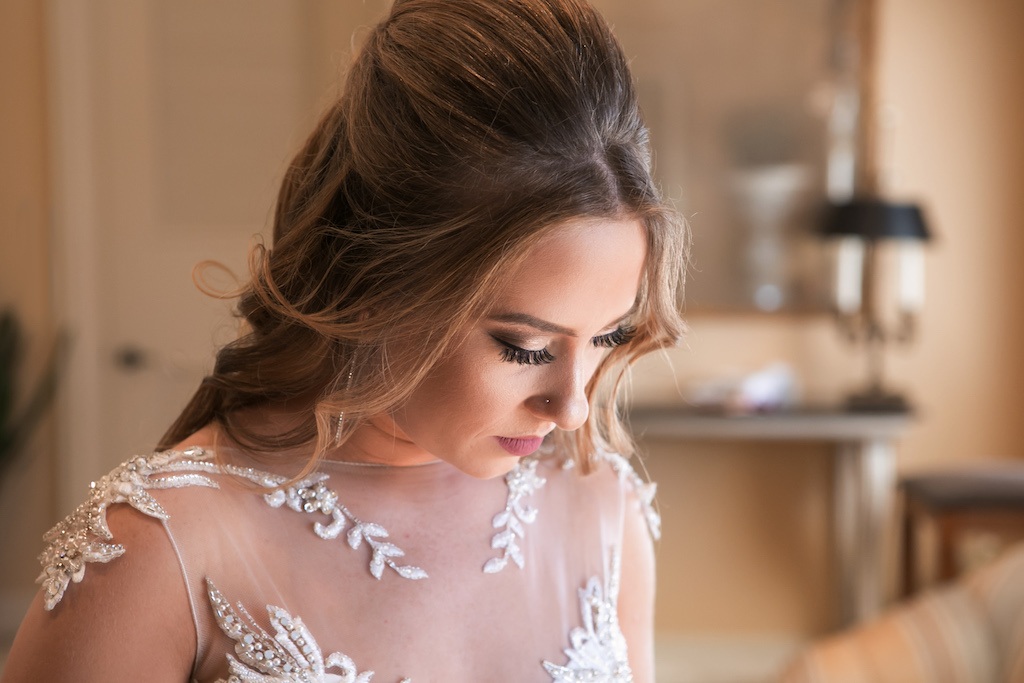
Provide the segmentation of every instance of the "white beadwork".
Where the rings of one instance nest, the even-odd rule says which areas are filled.
[[[619,625],[617,613],[620,567],[618,552],[612,551],[611,564],[604,588],[597,577],[591,578],[579,594],[583,626],[575,629],[570,633],[571,648],[564,651],[569,660],[568,664],[561,666],[546,661],[542,664],[551,676],[554,683],[632,683],[633,677],[628,661],[627,645]]]
[[[636,492],[641,511],[647,523],[649,531],[653,539],[659,540],[661,535],[661,521],[660,514],[654,509],[654,499],[656,494],[657,486],[656,482],[647,482],[639,476],[626,458],[617,453],[603,452],[599,456],[608,462],[615,473],[619,475],[621,480],[629,481]]]
[[[197,447],[180,452],[170,451],[132,458],[92,485],[88,500],[44,537],[49,545],[40,557],[46,609],[51,609],[60,601],[70,583],[82,580],[87,562],[108,562],[124,553],[124,547],[114,543],[106,521],[106,509],[114,503],[128,503],[144,514],[163,520],[169,515],[146,490],[192,486],[219,487],[208,475],[226,473],[248,480],[265,490],[264,501],[273,508],[287,507],[298,512],[324,515],[328,520],[313,523],[315,535],[328,541],[344,534],[348,545],[356,551],[364,542],[371,550],[370,573],[379,580],[386,566],[408,579],[426,579],[427,573],[418,567],[397,565],[393,558],[405,556],[401,548],[384,540],[389,534],[382,526],[356,518],[339,500],[337,493],[326,486],[329,476],[320,472],[286,487],[287,478],[255,469],[214,463],[212,454]],[[207,578],[208,595],[221,630],[235,642],[235,656],[228,655],[230,677],[224,683],[291,683],[295,682],[370,683],[373,671],[359,673],[351,659],[338,651],[324,658],[317,644],[300,619],[277,607],[267,606],[273,637],[258,626],[240,603],[235,610]],[[633,680],[626,653],[626,643],[618,624],[619,550],[613,549],[604,585],[598,577],[591,578],[579,592],[582,626],[570,631],[566,665],[542,662],[554,683],[629,683]],[[508,489],[505,508],[491,519],[496,530],[490,545],[503,553],[484,564],[484,573],[499,573],[511,560],[521,568],[525,562],[517,541],[525,536],[525,525],[534,523],[539,512],[525,501],[547,483],[537,472],[538,458],[524,458],[504,477]],[[642,481],[626,459],[615,454],[601,453],[621,480],[631,484],[654,539],[660,536],[660,519],[652,504],[656,486]]]
[[[267,610],[270,622],[275,632],[272,636],[259,627],[241,604],[234,609],[211,581],[207,579],[207,592],[215,618],[221,630],[235,642],[234,650],[237,658],[228,653],[229,678],[216,683],[369,683],[374,675],[373,670],[359,673],[352,659],[339,652],[332,653],[325,659],[319,646],[300,618],[294,617],[282,608],[268,605]],[[327,673],[328,668],[336,670],[337,674]],[[412,683],[406,677],[400,683]]]
[[[353,550],[358,549],[364,540],[371,549],[370,573],[377,579],[381,579],[385,565],[404,578],[415,580],[428,578],[427,572],[418,567],[409,565],[399,566],[393,558],[405,556],[404,551],[392,543],[378,540],[389,536],[388,531],[378,524],[358,520],[339,500],[337,494],[323,483],[330,477],[325,474],[316,474],[293,485],[265,494],[264,498],[271,507],[280,507],[283,503],[293,510],[310,514],[318,513],[329,516],[332,521],[326,525],[320,522],[314,523],[314,531],[321,538],[330,540],[338,537],[350,520],[353,525],[347,533],[347,543]],[[285,481],[282,477],[274,487]]]
[[[89,498],[71,514],[44,535],[47,546],[39,558],[43,569],[37,580],[43,587],[45,608],[50,611],[62,598],[70,582],[81,582],[88,562],[108,562],[125,553],[123,545],[105,542],[113,538],[106,521],[106,510],[112,504],[125,502],[145,514],[162,520],[168,517],[166,511],[147,493],[147,489],[162,489],[201,486],[217,488],[217,484],[209,478],[186,470],[204,469],[201,460],[207,457],[202,449],[189,449],[181,453],[168,451],[147,456],[138,456],[120,465],[98,481],[91,484]],[[183,456],[190,460],[177,460]]]
[[[235,642],[235,657],[227,654],[230,678],[216,683],[370,683],[374,671],[358,673],[352,658],[335,651],[325,659],[319,646],[300,618],[294,617],[282,608],[268,605],[266,609],[275,634],[271,635],[258,626],[240,602],[235,610],[211,581],[207,579],[207,591],[216,621],[223,632]],[[619,553],[613,552],[604,587],[598,577],[592,577],[584,589],[579,590],[580,608],[583,626],[573,629],[569,636],[572,647],[564,651],[569,661],[563,667],[546,661],[542,665],[552,678],[552,683],[633,683],[633,676],[628,662],[627,645],[618,623],[617,610],[620,570]],[[340,674],[327,673],[327,669],[339,670]],[[411,683],[411,679],[403,678],[399,683]]]
[[[536,519],[538,513],[535,508],[523,505],[523,499],[533,494],[547,482],[536,474],[538,459],[528,458],[519,461],[513,469],[505,475],[508,491],[505,509],[495,515],[492,521],[492,527],[501,530],[492,537],[492,548],[504,550],[502,555],[488,560],[482,569],[486,573],[497,573],[503,569],[511,558],[521,569],[524,565],[524,559],[516,537],[522,538],[525,534],[524,524],[532,524]]]

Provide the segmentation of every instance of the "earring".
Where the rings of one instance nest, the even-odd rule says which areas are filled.
[[[342,430],[344,419],[344,411],[342,411],[338,414],[336,432],[334,439],[334,444],[337,445],[341,439]],[[348,372],[345,389],[346,395],[350,393],[353,380],[354,360],[353,357],[353,362]]]

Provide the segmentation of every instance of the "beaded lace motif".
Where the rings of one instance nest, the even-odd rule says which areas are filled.
[[[189,471],[211,463],[200,463],[198,459],[210,457],[200,449],[188,449],[183,454],[171,451],[136,457],[120,465],[98,481],[91,483],[89,498],[71,514],[43,536],[48,545],[39,558],[44,570],[36,580],[43,585],[45,609],[51,610],[62,598],[69,584],[83,580],[87,562],[108,562],[122,555],[125,549],[121,544],[106,543],[113,539],[106,520],[106,509],[114,503],[126,503],[147,515],[163,520],[169,515],[145,490],[202,486],[217,488],[217,483],[206,477]],[[176,460],[183,455],[197,460]],[[150,478],[156,474],[165,475],[158,478]]]
[[[271,508],[285,505],[295,511],[328,516],[332,520],[326,525],[318,521],[313,526],[315,534],[326,540],[334,539],[351,523],[346,539],[349,546],[356,551],[365,541],[371,552],[370,573],[379,580],[385,567],[391,568],[402,577],[415,580],[428,577],[420,567],[398,565],[393,558],[404,556],[404,552],[394,544],[380,540],[388,537],[388,532],[380,525],[360,520],[338,501],[338,495],[324,485],[329,475],[316,474],[283,489],[279,488],[288,478],[258,470],[230,465],[220,466],[213,462],[213,454],[194,446],[182,452],[168,451],[136,457],[124,463],[90,486],[90,497],[68,517],[43,536],[48,545],[39,558],[44,570],[36,580],[43,585],[46,609],[50,610],[59,602],[70,583],[83,580],[87,562],[108,562],[124,553],[123,545],[105,542],[112,539],[106,520],[106,510],[112,504],[127,503],[147,515],[166,521],[168,514],[146,490],[201,486],[219,488],[217,483],[205,475],[228,472],[272,491],[263,496]]]
[[[379,540],[388,537],[388,532],[380,525],[359,520],[343,505],[339,503],[337,494],[323,483],[330,477],[325,474],[316,474],[282,490],[277,490],[264,496],[269,506],[277,508],[284,504],[295,511],[328,515],[333,520],[327,525],[317,521],[314,525],[314,532],[321,538],[328,540],[336,538],[345,528],[349,520],[353,525],[346,535],[348,545],[354,550],[358,549],[364,540],[373,552],[369,566],[371,574],[379,580],[386,565],[404,578],[416,580],[428,577],[427,573],[419,567],[397,565],[393,558],[404,556],[404,551],[390,542]],[[285,481],[282,477],[277,484]]]
[[[633,683],[633,676],[628,661],[627,644],[619,626],[617,610],[620,576],[620,559],[617,552],[613,551],[605,585],[596,577],[592,577],[585,588],[579,590],[580,606],[583,626],[573,629],[570,635],[571,648],[564,651],[569,660],[568,665],[560,666],[546,661],[542,664],[551,676],[554,683]]]
[[[168,451],[132,458],[90,486],[89,498],[43,537],[48,545],[39,558],[44,569],[37,580],[43,585],[45,609],[50,610],[61,600],[71,582],[81,582],[88,562],[108,562],[125,553],[124,547],[113,542],[106,520],[107,507],[123,502],[150,516],[166,521],[169,513],[146,491],[197,486],[220,488],[208,475],[229,473],[271,490],[263,496],[269,506],[329,517],[312,525],[315,534],[325,540],[336,539],[347,527],[346,542],[355,551],[365,542],[371,551],[370,573],[379,580],[387,566],[406,579],[425,579],[428,573],[416,566],[399,566],[393,559],[404,556],[402,549],[384,540],[389,534],[382,526],[360,520],[339,502],[337,494],[326,486],[329,475],[318,473],[281,489],[287,478],[249,468],[213,463],[213,454],[195,446],[182,452]],[[207,578],[208,596],[220,629],[235,642],[235,656],[228,655],[230,678],[217,683],[370,683],[373,671],[359,673],[350,657],[336,651],[325,658],[302,620],[277,607],[267,606],[274,636],[259,627],[240,603],[235,610]],[[564,651],[569,661],[565,666],[542,662],[554,683],[631,683],[633,679],[628,663],[626,643],[618,624],[619,558],[616,550],[604,584],[594,576],[579,593],[583,625],[570,632],[571,647]],[[525,537],[524,525],[534,523],[539,512],[524,501],[547,483],[537,474],[538,458],[524,458],[505,477],[508,492],[505,509],[493,517],[492,526],[498,530],[490,545],[503,553],[486,561],[484,573],[499,573],[511,560],[521,568],[525,561],[516,539]],[[642,511],[655,539],[660,536],[660,519],[652,505],[656,485],[643,482],[624,457],[613,454],[602,454],[621,479],[628,480],[636,490]]]
[[[608,463],[621,480],[628,481],[635,490],[640,508],[646,522],[651,535],[654,540],[659,540],[661,536],[661,518],[654,505],[654,500],[657,488],[657,482],[648,482],[639,476],[631,465],[628,459],[617,453],[607,452],[602,452],[600,457]]]
[[[508,488],[508,495],[505,509],[497,514],[492,521],[492,526],[500,531],[492,537],[492,549],[503,549],[503,556],[491,558],[484,566],[484,573],[496,573],[502,570],[511,558],[519,568],[524,568],[524,558],[516,537],[522,538],[525,534],[524,524],[532,524],[536,519],[538,513],[537,509],[523,504],[523,499],[533,494],[547,482],[536,474],[538,460],[531,458],[521,461],[504,477]]]
[[[260,628],[240,603],[234,609],[211,581],[207,579],[207,592],[216,621],[223,632],[235,642],[234,650],[237,657],[228,654],[229,678],[216,683],[369,683],[374,675],[373,670],[359,673],[352,659],[339,652],[332,653],[325,659],[317,643],[300,618],[294,617],[281,608],[268,605],[267,610],[270,622],[274,630],[273,636]],[[327,669],[336,669],[338,674],[327,673]],[[412,683],[407,677],[399,683]]]

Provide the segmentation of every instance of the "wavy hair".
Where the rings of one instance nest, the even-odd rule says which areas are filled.
[[[272,249],[256,246],[250,257],[250,278],[236,309],[247,332],[219,351],[214,368],[158,445],[167,449],[209,423],[218,423],[230,439],[259,453],[315,444],[313,465],[334,442],[338,414],[344,413],[342,441],[369,416],[397,409],[458,339],[460,331],[479,320],[506,277],[541,238],[568,220],[581,217],[638,219],[646,229],[647,252],[630,342],[609,352],[585,390],[593,410],[582,429],[555,435],[585,472],[598,448],[632,454],[632,445],[620,422],[615,400],[629,365],[647,352],[678,343],[685,330],[680,314],[688,240],[684,221],[662,201],[652,178],[648,137],[624,54],[603,19],[583,0],[396,0],[387,17],[371,31],[348,72],[341,97],[330,107],[286,171],[275,209]],[[305,407],[292,430],[275,434],[258,433],[239,419],[239,410],[288,402]]]

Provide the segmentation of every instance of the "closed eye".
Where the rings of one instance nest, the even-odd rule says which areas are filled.
[[[552,362],[556,359],[546,348],[538,350],[531,350],[522,348],[492,335],[496,342],[501,346],[500,357],[502,361],[514,363],[522,365],[544,365]]]
[[[608,348],[614,348],[629,342],[635,335],[635,328],[627,326],[622,326],[609,333],[592,338],[593,345],[597,347]]]

